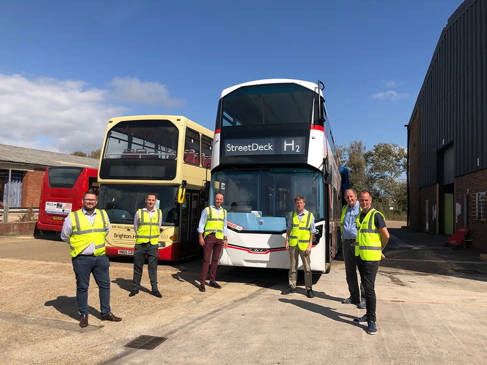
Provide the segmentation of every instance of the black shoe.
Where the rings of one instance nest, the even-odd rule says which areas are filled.
[[[205,284],[200,284],[199,289],[200,292],[205,292],[206,288],[205,290]]]
[[[368,326],[366,330],[366,332],[370,335],[375,335],[377,334],[377,330],[376,323],[373,321],[368,321]]]
[[[343,300],[342,299],[342,304],[353,304],[357,305],[360,303],[357,301],[353,301],[351,297],[350,297],[348,298],[347,298]]]
[[[214,288],[220,289],[222,288],[218,283],[214,281],[210,281],[209,283],[209,287],[210,286]]]
[[[313,298],[314,296],[313,290],[312,289],[308,289],[307,292],[307,297],[309,298]]]
[[[366,302],[365,298],[362,298],[360,302],[360,303],[357,304],[357,307],[360,309],[366,309]]]
[[[115,316],[112,312],[108,312],[108,313],[101,316],[101,320],[105,320],[110,321],[119,322],[123,319],[122,318]]]
[[[157,290],[152,290],[150,293],[156,297],[161,298],[162,298],[162,294],[158,291],[160,290],[155,289]]]
[[[80,321],[79,324],[80,327],[83,328],[88,326],[88,315],[81,315]]]
[[[297,289],[290,286],[288,288],[284,289],[281,293],[281,294],[286,295],[292,293],[294,293],[296,290]]]
[[[368,317],[366,313],[365,315],[359,318],[357,318],[353,319],[353,322],[358,324],[359,323],[364,322],[368,322]]]
[[[129,297],[135,296],[135,295],[139,293],[139,290],[137,289],[132,289],[130,293],[129,292]]]

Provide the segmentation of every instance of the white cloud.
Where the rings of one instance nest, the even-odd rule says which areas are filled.
[[[112,97],[120,101],[130,103],[135,103],[151,105],[160,105],[171,108],[182,106],[184,104],[184,100],[170,97],[169,92],[166,86],[157,82],[140,81],[139,79],[127,77],[123,78],[119,77],[115,77],[109,84],[112,89]]]
[[[387,91],[376,93],[372,95],[373,100],[374,99],[381,100],[393,101],[397,101],[408,97],[410,95],[407,93],[398,93],[397,91],[391,90],[387,90]]]
[[[113,105],[107,102],[108,91],[89,87],[84,81],[66,80],[62,81],[50,78],[29,79],[20,75],[10,75],[0,74],[0,143],[69,153],[79,150],[87,152],[100,148],[108,118],[126,113],[128,109],[123,106]]]
[[[128,103],[152,104],[176,107],[182,104],[183,100],[171,98],[165,85],[155,82],[142,82],[135,78],[114,78],[107,90],[91,87],[85,82],[77,80],[59,80],[51,78],[42,78],[30,79],[21,75],[10,75],[0,74],[0,143],[5,144],[70,153],[77,151],[90,152],[101,147],[107,121],[111,117],[129,114],[130,108],[121,104],[115,105],[109,100],[117,100]]]
[[[390,88],[391,87],[395,86],[398,84],[394,81],[384,81],[385,85]]]

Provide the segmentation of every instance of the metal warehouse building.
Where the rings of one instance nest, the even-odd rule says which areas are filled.
[[[408,189],[409,205],[408,224],[412,229],[438,234],[452,234],[457,228],[468,227],[473,248],[487,252],[486,194],[487,188],[487,0],[465,0],[451,16],[442,32],[431,61],[408,125]]]

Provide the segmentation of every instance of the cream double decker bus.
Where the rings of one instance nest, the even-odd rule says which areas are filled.
[[[208,197],[205,187],[210,178],[213,132],[183,116],[165,115],[145,115],[113,118],[108,122],[103,145],[98,174],[100,189],[98,207],[106,210],[111,222],[111,228],[107,238],[106,251],[108,256],[132,256],[134,251],[135,237],[133,226],[134,216],[138,209],[145,207],[145,198],[148,193],[156,194],[157,198],[156,208],[161,209],[163,217],[162,230],[159,240],[159,260],[176,261],[200,253],[197,236],[197,227],[201,211],[204,207]]]

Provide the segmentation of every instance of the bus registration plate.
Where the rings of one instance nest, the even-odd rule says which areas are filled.
[[[61,216],[52,216],[52,219],[55,220],[60,221],[64,220],[65,217]]]
[[[118,254],[121,255],[125,255],[132,256],[134,255],[134,251],[130,250],[118,250]]]

